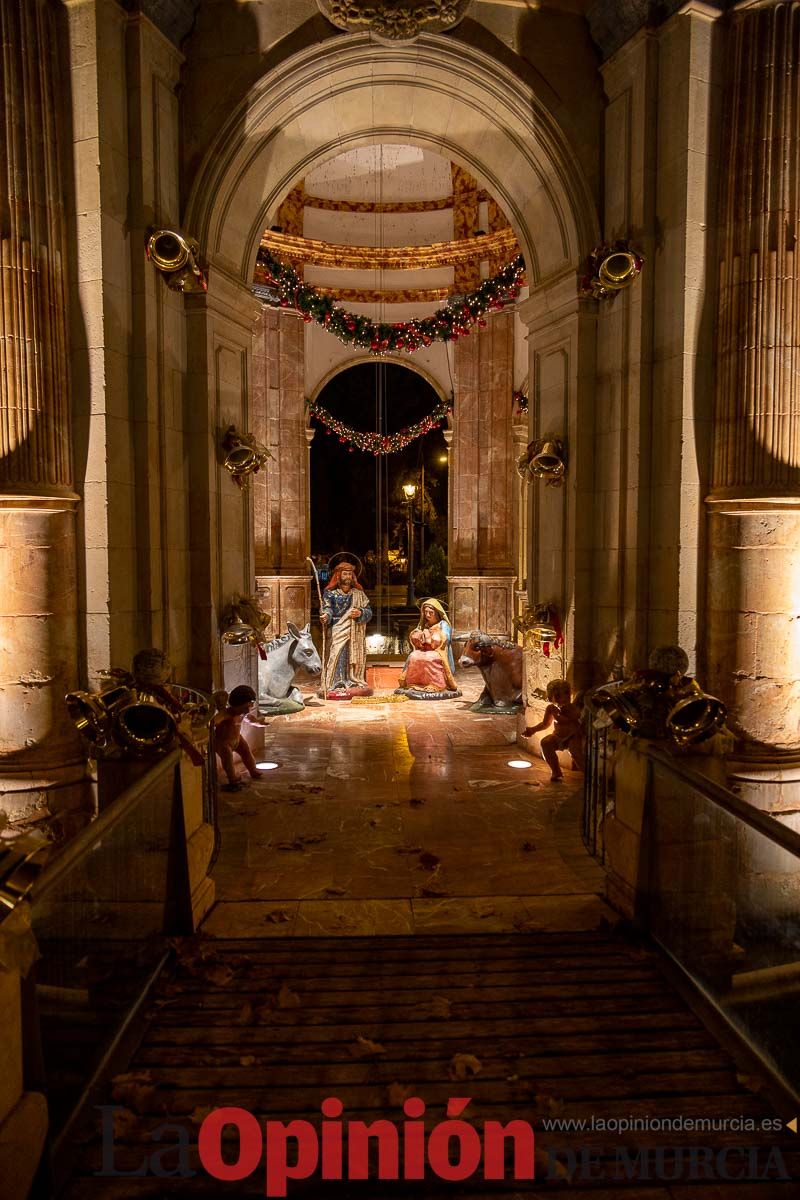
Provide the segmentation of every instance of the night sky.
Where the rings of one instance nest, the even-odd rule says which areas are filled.
[[[361,556],[369,549],[376,549],[376,457],[354,448],[352,452],[318,422],[311,421],[317,431],[311,446],[311,533],[312,553],[326,558],[341,550],[350,550]],[[376,431],[376,397],[380,372],[384,372],[385,432],[393,433],[425,417],[440,401],[434,389],[416,372],[392,362],[361,363],[335,376],[319,394],[318,403],[349,426],[366,431]],[[384,470],[388,472],[388,509],[384,498],[383,525],[388,531],[390,547],[396,548],[404,538],[405,520],[402,485],[407,482],[420,483],[420,470],[424,456],[426,489],[438,514],[438,521],[425,529],[426,545],[435,540],[446,549],[447,465],[439,461],[447,448],[440,428],[411,443],[405,450],[383,457]]]

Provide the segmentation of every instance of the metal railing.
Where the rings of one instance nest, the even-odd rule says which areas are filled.
[[[179,752],[177,748],[151,767],[54,856],[27,893],[40,956],[24,984],[28,1033],[24,1045],[26,1072],[47,1095],[50,1120],[49,1154],[53,1180],[61,1178],[69,1158],[72,1132],[104,1081],[124,1065],[137,1037],[137,1021],[150,988],[169,958],[168,937],[193,932]]]
[[[769,814],[759,810],[681,759],[643,742],[635,747],[646,762],[638,871],[637,920],[740,1042],[759,1058],[766,1073],[788,1097],[800,1098],[800,1036],[795,1014],[800,997],[800,835]],[[592,727],[588,737],[582,832],[587,848],[604,862],[604,823],[615,811],[614,731]]]

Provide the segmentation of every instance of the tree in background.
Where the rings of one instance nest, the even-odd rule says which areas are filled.
[[[427,549],[422,563],[416,574],[415,583],[416,594],[421,598],[428,597],[442,598],[447,596],[447,559],[444,549],[437,543],[433,543]]]

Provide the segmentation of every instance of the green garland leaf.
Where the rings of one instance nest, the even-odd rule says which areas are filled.
[[[486,326],[485,316],[490,311],[503,309],[506,298],[515,298],[519,292],[525,264],[521,255],[505,266],[498,274],[482,283],[478,289],[459,300],[450,302],[430,316],[391,324],[375,322],[363,315],[351,313],[335,304],[331,297],[320,293],[312,286],[304,284],[291,266],[274,258],[268,250],[259,251],[259,261],[279,293],[281,306],[296,309],[309,322],[313,320],[346,343],[360,346],[375,354],[401,350],[410,353],[439,341],[453,341],[468,334],[472,325]]]

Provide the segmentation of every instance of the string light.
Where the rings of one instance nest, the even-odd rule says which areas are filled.
[[[306,403],[312,416],[324,426],[329,434],[337,435],[341,443],[378,456],[399,452],[415,440],[423,436],[432,430],[445,424],[447,416],[453,411],[449,403],[441,402],[423,419],[392,434],[358,430],[343,423],[333,416],[327,409],[308,399]]]
[[[392,324],[373,321],[370,317],[349,312],[336,305],[331,297],[302,282],[292,267],[275,259],[268,251],[261,249],[258,262],[266,270],[280,297],[279,306],[297,310],[306,322],[316,321],[321,327],[332,333],[344,344],[361,346],[376,354],[402,350],[408,354],[439,341],[454,341],[469,334],[472,326],[486,327],[486,313],[502,310],[507,300],[518,297],[524,272],[524,260],[521,254],[494,276],[484,281],[477,290],[458,300],[453,300],[430,316]]]

